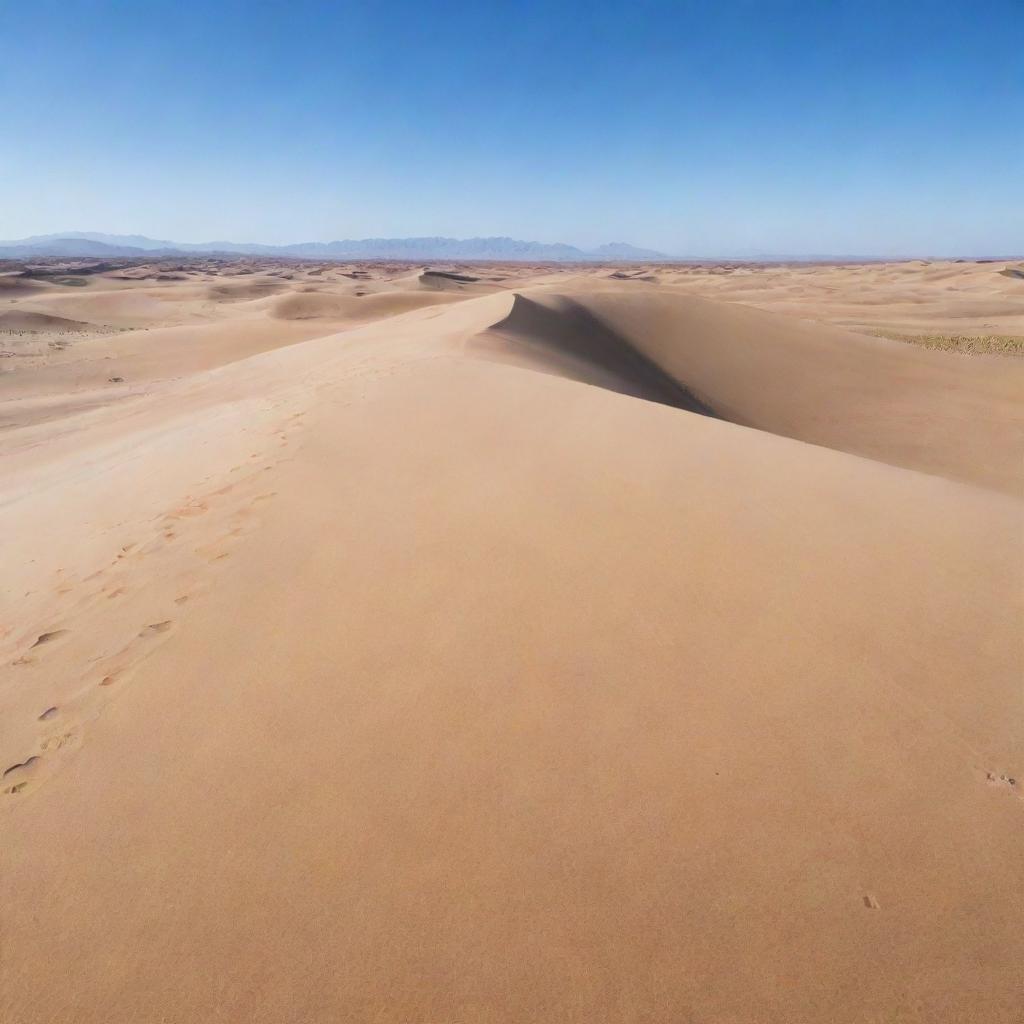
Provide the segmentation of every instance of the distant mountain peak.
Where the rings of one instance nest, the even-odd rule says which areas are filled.
[[[637,247],[625,242],[611,242],[600,246],[591,251],[590,255],[606,259],[639,260],[662,260],[670,258],[665,254],[655,250]]]
[[[98,232],[67,232],[58,234],[42,235],[0,243],[0,258],[25,258],[49,256],[72,257],[138,257],[186,254],[223,254],[347,260],[365,259],[426,260],[483,260],[580,262],[607,260],[625,261],[667,259],[666,254],[620,242],[609,243],[587,251],[568,244],[519,240],[506,236],[479,237],[460,239],[440,236],[354,239],[277,245],[223,241],[187,243],[156,240],[140,235],[117,235]]]

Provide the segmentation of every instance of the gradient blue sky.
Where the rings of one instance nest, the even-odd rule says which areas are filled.
[[[0,239],[69,229],[135,233],[170,239],[284,242],[370,236],[497,235],[588,245],[622,239],[677,254],[827,253],[980,255],[1024,252],[1024,0],[757,0],[650,2],[336,2],[236,0],[0,0]]]

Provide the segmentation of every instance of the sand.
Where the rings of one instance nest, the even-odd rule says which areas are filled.
[[[0,641],[0,1020],[14,1024],[196,1022],[723,1022],[1019,1022],[1024,1004],[1024,645],[1021,638],[1024,360],[955,354],[873,336],[871,330],[1024,333],[1024,286],[1003,263],[771,268],[620,268],[349,266],[240,262],[111,270],[71,287],[24,277],[3,304],[13,328],[1,337],[0,526],[4,581]]]

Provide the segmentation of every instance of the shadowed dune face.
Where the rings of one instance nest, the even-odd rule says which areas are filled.
[[[1012,493],[1021,493],[1024,428],[1020,399],[1024,391],[1024,363],[990,358],[967,362],[911,346],[684,295],[606,290],[573,297],[546,295],[534,299],[517,296],[510,316],[470,343],[473,351],[603,387],[896,465],[990,486]]]
[[[0,274],[0,302],[8,301],[39,293],[45,290],[45,286],[19,273]]]
[[[1005,264],[760,268],[450,266],[440,289],[421,282],[422,265],[194,261],[95,269],[61,286],[70,264],[0,307],[6,322],[40,329],[0,332],[0,1021],[21,1024],[381,1022],[712,1024],[1020,1024],[1024,730],[1021,500],[1017,495],[1022,363],[1012,357],[962,356],[862,334],[873,327],[1013,334],[1024,296]]]
[[[423,271],[420,277],[420,282],[426,286],[474,283],[480,281],[479,277],[466,274],[433,270]]]
[[[420,288],[431,291],[448,292],[466,295],[471,294],[482,294],[494,290],[496,284],[480,275],[465,272],[434,270],[425,270],[418,276],[418,284]]]
[[[470,342],[470,350],[628,395],[690,411],[714,416],[713,411],[687,391],[684,381],[675,378],[645,352],[642,344],[627,335],[618,333],[580,302],[564,296],[546,297],[540,301],[516,294],[510,315]]]

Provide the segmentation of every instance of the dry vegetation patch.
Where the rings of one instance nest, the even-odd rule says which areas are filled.
[[[1000,335],[970,335],[930,333],[922,334],[913,334],[882,330],[874,330],[869,332],[876,336],[919,345],[931,349],[936,349],[970,355],[979,354],[990,354],[1016,356],[1024,356],[1024,336]]]

